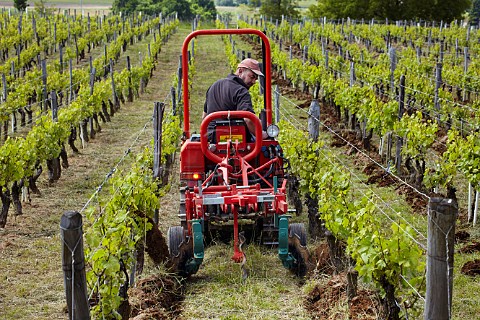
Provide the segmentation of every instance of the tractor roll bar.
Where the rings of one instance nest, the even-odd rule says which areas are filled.
[[[216,155],[208,149],[208,126],[212,121],[217,119],[234,118],[238,119],[247,118],[254,122],[255,126],[255,144],[254,149],[243,157],[245,161],[249,161],[253,159],[261,151],[262,143],[262,127],[260,121],[257,116],[253,113],[248,111],[217,111],[219,112],[214,112],[206,116],[201,125],[200,131],[200,135],[201,147],[202,151],[207,158],[216,163],[222,162],[223,160],[220,156]]]
[[[272,124],[271,89],[271,50],[269,41],[267,36],[259,30],[246,28],[247,29],[209,29],[193,31],[184,40],[182,48],[182,83],[183,91],[184,113],[184,132],[186,139],[190,138],[189,117],[189,102],[188,79],[188,47],[191,39],[201,35],[216,35],[239,34],[250,34],[257,35],[262,39],[265,49],[265,61],[263,61],[265,78],[265,102],[267,126]]]

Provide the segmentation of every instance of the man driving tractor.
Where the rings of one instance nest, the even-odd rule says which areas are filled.
[[[258,61],[248,57],[238,64],[236,72],[229,75],[225,78],[218,80],[210,86],[206,94],[206,100],[204,106],[203,119],[209,114],[218,111],[248,111],[254,113],[252,102],[249,90],[255,83],[259,76],[264,76],[260,69]],[[255,132],[255,127],[253,123],[250,119],[244,118],[246,125],[253,137]],[[262,131],[262,139],[268,138],[267,132]]]

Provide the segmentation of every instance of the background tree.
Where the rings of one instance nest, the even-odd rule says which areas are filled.
[[[325,16],[333,19],[344,18],[348,17],[357,19],[361,18],[382,20],[386,18],[390,20],[417,19],[432,20],[450,22],[461,17],[471,6],[471,0],[318,0],[317,4],[309,8],[308,15],[313,18],[319,18]]]
[[[19,11],[25,11],[25,10],[28,5],[27,0],[14,0],[14,7]]]
[[[214,19],[217,13],[213,0],[114,0],[112,7],[112,12],[117,13],[121,12],[129,14],[139,10],[148,14],[157,14],[161,12],[166,15],[177,12],[180,20],[187,20],[198,14],[205,19]]]
[[[222,6],[229,6],[233,7],[234,6],[238,6],[238,4],[232,0],[217,0],[216,3],[217,5]]]
[[[252,8],[257,8],[261,6],[262,4],[261,0],[248,0],[248,6]]]
[[[438,20],[436,21],[442,20],[448,22],[450,22],[458,18],[461,18],[464,13],[471,8],[472,4],[471,0],[437,0],[436,3],[435,10],[436,16],[432,17],[432,20]]]
[[[112,4],[112,11],[116,14],[120,13],[121,12],[125,14],[129,14],[134,12],[138,5],[138,1],[136,0],[114,0]]]
[[[478,25],[480,21],[480,0],[473,0],[473,2],[472,7],[469,13],[470,15],[470,19],[472,24]]]
[[[179,19],[184,20],[192,19],[193,15],[191,8],[190,2],[189,2],[185,0],[161,0],[162,5],[161,6],[162,10],[160,11],[167,15],[169,14],[177,11]]]
[[[217,11],[214,2],[211,0],[193,0],[191,4],[191,9],[193,14],[195,15],[199,15],[203,18],[208,20],[215,19],[216,17]]]
[[[268,17],[275,19],[281,19],[282,15],[293,18],[297,18],[301,15],[297,9],[298,6],[295,0],[263,0],[260,9],[260,13]]]
[[[53,15],[55,11],[55,7],[53,6],[48,6],[46,0],[39,0],[34,2],[34,7],[37,13],[45,15]]]

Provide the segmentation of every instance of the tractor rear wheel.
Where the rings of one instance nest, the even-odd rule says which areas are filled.
[[[297,236],[302,246],[306,246],[307,242],[307,236],[306,229],[304,223],[292,223],[289,227],[289,236],[292,237]]]
[[[179,251],[179,248],[182,242],[184,242],[185,238],[184,233],[184,228],[181,226],[176,226],[172,227],[169,227],[167,234],[169,254],[173,257],[178,255]]]
[[[186,238],[184,228],[180,226],[169,227],[167,234],[169,254],[172,261],[174,267],[174,271],[181,276],[186,277],[190,275],[186,267],[187,263],[193,256],[193,251],[192,242]]]
[[[307,241],[307,235],[305,227],[303,223],[294,223],[289,226],[289,237],[288,241],[289,251],[295,259],[294,267],[290,270],[295,273],[297,276],[301,277],[305,276],[308,270],[309,256],[308,251],[306,247]]]

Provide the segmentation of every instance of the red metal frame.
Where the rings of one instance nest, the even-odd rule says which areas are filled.
[[[249,119],[254,122],[255,126],[255,137],[260,137],[255,140],[255,146],[253,150],[242,158],[246,161],[250,161],[260,152],[262,145],[262,126],[257,116],[253,113],[246,111],[218,111],[220,112],[215,112],[208,115],[204,118],[201,124],[200,133],[201,149],[205,156],[210,160],[216,163],[222,162],[223,160],[220,156],[216,155],[208,149],[208,141],[207,136],[208,130],[208,126],[213,120],[220,119],[240,118],[239,119],[245,118]]]
[[[206,35],[217,35],[240,34],[249,34],[258,35],[263,41],[265,49],[265,61],[263,61],[265,78],[265,96],[266,114],[267,126],[272,124],[272,112],[271,81],[271,50],[269,40],[267,36],[259,30],[251,29],[207,29],[203,30],[198,30],[191,33],[184,40],[182,48],[182,83],[183,91],[184,113],[184,133],[186,138],[190,138],[189,113],[189,100],[188,67],[188,49],[190,41],[197,36]]]

